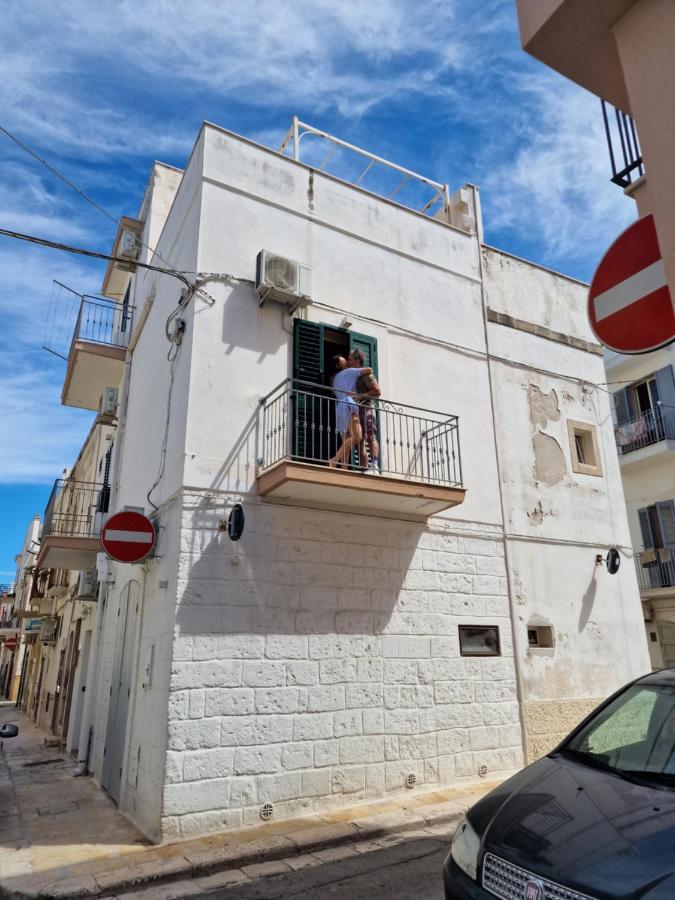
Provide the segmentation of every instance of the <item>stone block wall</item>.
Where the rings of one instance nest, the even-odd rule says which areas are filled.
[[[585,699],[563,699],[528,701],[523,704],[523,722],[525,733],[526,762],[530,763],[547,754],[558,744],[588,715],[607,698],[589,698]]]
[[[271,801],[278,819],[405,790],[406,776],[415,774],[417,786],[427,786],[474,778],[483,764],[491,774],[522,765],[522,745],[502,544],[497,529],[473,529],[438,520],[429,525],[252,503],[246,505],[246,530],[236,544],[216,528],[233,497],[193,493],[185,496],[169,713],[167,763],[163,802],[163,836],[187,836],[259,821],[260,804]],[[498,624],[503,656],[486,659],[460,656],[458,624]]]

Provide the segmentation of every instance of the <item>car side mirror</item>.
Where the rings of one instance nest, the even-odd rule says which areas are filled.
[[[15,724],[9,723],[4,723],[0,728],[0,739],[4,739],[16,737],[19,733],[19,729]]]

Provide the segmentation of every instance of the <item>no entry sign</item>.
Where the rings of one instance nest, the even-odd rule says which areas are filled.
[[[663,261],[661,255],[653,216],[650,214],[638,220],[619,236],[606,252],[597,269],[590,287],[588,308],[591,327],[598,340],[605,346],[620,353],[637,354],[655,350],[675,340],[675,319]]]
[[[4,644],[6,649],[11,652],[15,650],[17,646],[17,639],[15,636],[11,636],[6,638]]]
[[[101,543],[104,550],[110,558],[119,562],[132,563],[140,562],[151,552],[155,543],[155,531],[152,522],[143,514],[133,511],[122,511],[110,517],[103,528],[101,536]]]

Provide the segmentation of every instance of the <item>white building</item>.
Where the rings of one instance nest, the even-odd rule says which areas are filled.
[[[615,428],[632,542],[652,666],[656,669],[675,665],[675,380],[674,376],[675,352],[671,346],[648,354],[629,356],[608,352],[606,356],[607,379],[615,406]]]
[[[424,213],[368,190],[371,165],[360,184],[350,183],[212,125],[203,125],[184,173],[156,163],[137,219],[123,222],[114,253],[129,253],[130,234],[141,235],[141,261],[187,273],[202,289],[182,296],[180,279],[116,262],[109,265],[102,292],[136,310],[127,349],[70,358],[65,394],[94,409],[105,387],[120,387],[119,419],[112,465],[111,510],[139,506],[155,516],[159,537],[155,555],[139,566],[111,564],[101,591],[90,669],[98,668],[95,710],[83,712],[82,733],[93,715],[91,769],[126,814],[154,839],[192,835],[258,821],[262,805],[271,802],[275,819],[396,792],[512,770],[545,751],[602,696],[649,669],[612,424],[601,353],[587,328],[584,285],[483,245],[478,190],[468,185],[452,197],[444,186],[409,178],[432,202]],[[364,348],[383,388],[378,414],[383,475],[328,469],[324,461],[334,449],[334,402],[325,386],[331,355]],[[276,279],[292,276],[297,260],[312,277],[294,308],[254,289],[260,250],[279,255]],[[242,503],[247,522],[239,542],[231,541],[224,526],[235,503]],[[602,560],[612,546],[625,558],[617,575],[609,575]]]

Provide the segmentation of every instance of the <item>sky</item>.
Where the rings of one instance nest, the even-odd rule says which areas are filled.
[[[604,250],[635,215],[633,206],[611,182],[599,100],[527,56],[520,47],[514,0],[330,0],[192,0],[191,4],[169,0],[99,4],[74,0],[39,3],[5,0],[0,38],[0,122],[113,216],[136,215],[153,160],[184,166],[203,119],[277,149],[294,116],[453,188],[470,181],[480,186],[486,242],[582,280],[589,280]],[[0,382],[0,582],[9,581],[29,518],[43,509],[52,481],[74,461],[94,414],[59,405],[65,363],[42,346],[64,352],[75,312],[72,295],[52,283],[57,281],[83,293],[98,293],[106,264],[0,237],[0,309],[5,337]],[[116,226],[0,132],[0,227],[110,253]]]

